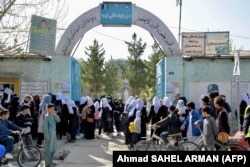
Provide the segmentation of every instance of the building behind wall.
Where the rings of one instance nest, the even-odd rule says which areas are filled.
[[[166,66],[166,85],[168,92],[166,92],[166,96],[170,97],[173,101],[175,94],[179,93],[184,96],[189,100],[196,102],[199,98],[201,94],[207,95],[207,86],[212,83],[219,85],[219,93],[226,95],[227,102],[232,106],[232,111],[237,110],[241,100],[241,95],[244,91],[250,93],[250,75],[249,70],[250,58],[250,54],[241,54],[240,59],[240,66],[241,74],[239,77],[239,92],[237,92],[236,82],[236,78],[232,75],[234,66],[234,54],[226,56],[199,57],[182,57],[176,56],[170,57],[166,57],[167,61]]]
[[[79,63],[73,58],[69,56],[58,56],[54,55],[53,57],[45,56],[34,55],[28,54],[30,55],[0,55],[0,84],[4,88],[5,94],[9,92],[6,90],[11,90],[22,98],[24,94],[29,94],[42,96],[43,94],[50,93],[54,94],[58,92],[63,93],[63,96],[68,97],[74,100],[79,100],[81,95],[80,77],[81,69]],[[6,89],[7,86],[10,89]]]

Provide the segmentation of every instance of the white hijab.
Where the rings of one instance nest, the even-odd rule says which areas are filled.
[[[156,95],[153,99],[153,104],[152,104],[154,107],[154,112],[157,114],[159,110],[160,106],[159,101],[159,99]]]
[[[184,105],[184,101],[182,100],[178,100],[176,107],[179,111],[178,110],[178,114],[185,114],[186,112],[187,107]]]
[[[87,96],[86,95],[87,101],[87,106],[89,107],[93,105],[94,105],[94,103],[91,97]]]
[[[73,107],[77,107],[76,106],[73,100],[70,99],[69,101],[68,99],[67,106],[70,114],[74,114],[74,112]]]
[[[56,92],[56,100],[62,100],[62,93],[58,92],[57,94]]]
[[[132,100],[130,104],[129,105],[129,117],[133,116],[134,114],[135,108],[136,110],[137,101],[136,100]]]
[[[195,105],[197,110],[198,110],[203,107],[203,105],[202,98],[206,95],[202,94],[201,94],[198,100],[197,100]]]
[[[100,106],[98,101],[97,100],[94,104],[95,110],[96,112],[98,110]]]
[[[108,107],[111,111],[112,109],[108,102],[107,98],[102,98],[100,104],[101,107],[103,108]]]
[[[249,100],[248,96],[246,92],[243,92],[241,96],[242,100],[246,102],[248,106],[250,103],[250,98]]]
[[[163,105],[164,105],[169,108],[172,104],[171,100],[167,97],[164,97],[163,101]]]
[[[87,100],[85,96],[84,96],[80,98],[80,105],[84,104]]]
[[[136,107],[137,112],[138,111],[142,111],[143,105],[143,101],[139,98],[135,101],[137,102]]]

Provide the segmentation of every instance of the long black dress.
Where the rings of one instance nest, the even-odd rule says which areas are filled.
[[[85,132],[86,132],[85,135],[86,139],[94,139],[95,137],[95,121],[94,117],[95,109],[94,105],[91,105],[91,106],[87,108],[87,113],[86,118],[85,129],[86,127]]]

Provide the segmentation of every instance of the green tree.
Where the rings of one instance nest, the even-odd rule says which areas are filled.
[[[146,87],[143,91],[143,95],[142,95],[147,101],[151,101],[154,96],[155,96],[156,90],[156,65],[164,56],[164,54],[162,50],[161,51],[157,43],[154,43],[152,46],[152,54],[148,56],[148,60],[146,61],[145,62],[147,69],[147,74],[148,74],[146,78]]]
[[[92,46],[87,47],[84,49],[86,49],[85,53],[88,58],[87,57],[87,61],[82,60],[83,69],[82,70],[82,76],[84,83],[84,84],[89,91],[90,91],[92,95],[90,96],[97,97],[98,95],[98,93],[102,91],[102,87],[104,79],[104,60],[105,50],[103,49],[103,45],[98,43],[99,42],[95,39]]]
[[[110,61],[106,64],[105,69],[104,80],[103,84],[104,88],[103,89],[106,94],[110,94],[113,95],[118,88],[119,87],[117,75],[118,75],[118,67],[114,64],[114,60],[112,59],[112,55]]]
[[[142,43],[142,39],[137,39],[137,36],[135,32],[132,36],[132,41],[130,42],[125,42],[127,45],[130,56],[128,56],[128,67],[124,73],[125,74],[125,78],[129,80],[131,91],[132,89],[132,94],[136,95],[140,95],[142,90],[145,88],[146,78],[147,74],[146,69],[146,67],[141,57],[142,56],[146,46],[146,43]]]

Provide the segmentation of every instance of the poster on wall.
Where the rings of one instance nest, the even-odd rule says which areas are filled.
[[[205,53],[204,38],[205,40],[205,33],[183,33],[182,38],[182,54],[184,55],[199,56],[203,56]]]
[[[62,85],[62,92],[65,93],[70,93],[70,83],[66,82],[63,82]]]
[[[166,93],[174,93],[174,89],[173,84],[172,82],[167,82],[166,85]]]
[[[228,55],[229,53],[229,32],[183,32],[182,39],[182,53],[183,55],[194,56],[216,55]]]
[[[46,81],[30,81],[28,82],[24,81],[26,82],[21,82],[21,97],[24,97],[25,94],[37,95],[41,97],[45,94],[47,94],[49,90],[48,89],[48,82]]]

